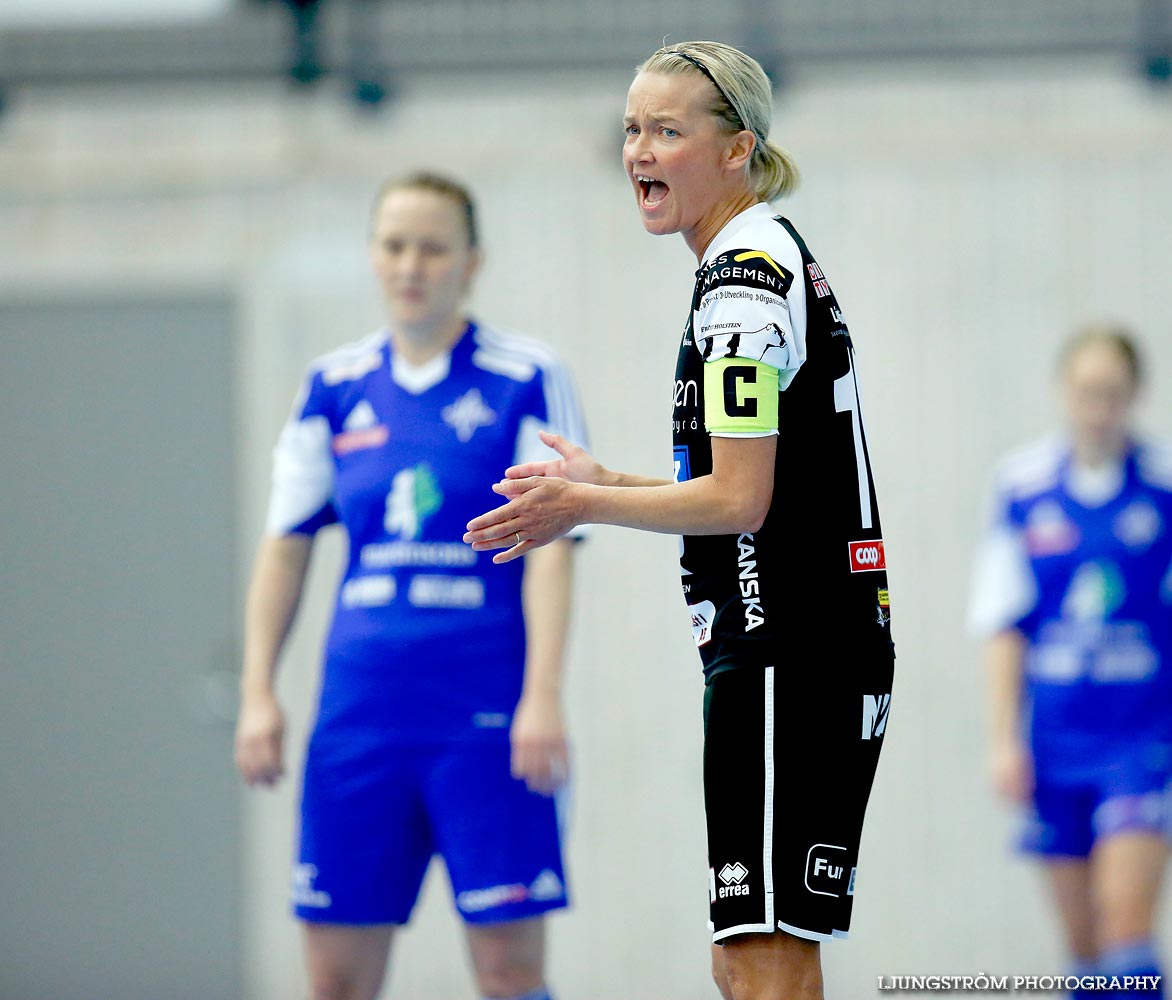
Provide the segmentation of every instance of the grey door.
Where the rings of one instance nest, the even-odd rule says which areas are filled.
[[[0,305],[0,954],[0,997],[4,1000],[153,1000],[238,997],[237,790],[231,766],[230,705],[217,697],[232,666],[231,629],[235,619],[231,394],[232,309],[223,297],[169,300],[33,300]]]

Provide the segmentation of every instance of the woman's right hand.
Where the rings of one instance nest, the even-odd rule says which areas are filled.
[[[584,449],[567,441],[559,435],[541,431],[539,436],[543,443],[558,452],[561,458],[526,463],[508,468],[505,473],[506,479],[521,479],[533,477],[555,477],[578,483],[597,485],[606,485],[611,474]]]
[[[991,763],[991,777],[995,791],[1005,799],[1015,804],[1023,804],[1029,800],[1034,790],[1034,767],[1030,753],[1021,740],[1004,740],[994,747]]]
[[[248,694],[243,698],[235,735],[235,763],[244,780],[250,785],[262,784],[267,786],[275,784],[284,773],[283,755],[284,715],[274,695],[270,692]]]

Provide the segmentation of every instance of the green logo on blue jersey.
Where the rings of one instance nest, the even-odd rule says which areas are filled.
[[[443,495],[434,472],[425,462],[397,472],[392,482],[392,487],[386,498],[384,525],[389,534],[398,534],[403,540],[414,540],[418,538],[426,520],[442,507]]]
[[[1087,622],[1104,621],[1111,617],[1123,603],[1126,595],[1126,589],[1122,575],[1114,563],[1107,561],[1093,561],[1082,564],[1074,574],[1062,603],[1063,616],[1073,620]]]

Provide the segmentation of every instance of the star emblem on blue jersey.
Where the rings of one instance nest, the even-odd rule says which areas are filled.
[[[485,402],[478,388],[472,388],[452,403],[444,408],[441,414],[444,422],[454,429],[459,440],[463,443],[469,442],[477,429],[495,423],[497,415]]]

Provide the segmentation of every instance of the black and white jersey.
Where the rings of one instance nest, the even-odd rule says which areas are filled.
[[[882,533],[860,407],[852,341],[835,296],[823,272],[790,222],[760,203],[734,217],[714,238],[697,273],[692,307],[679,352],[673,398],[675,475],[678,483],[712,473],[711,436],[751,437],[778,434],[773,501],[761,530],[751,534],[684,537],[681,556],[682,584],[707,677],[731,667],[781,665],[788,656],[834,647],[890,653],[890,608]]]

